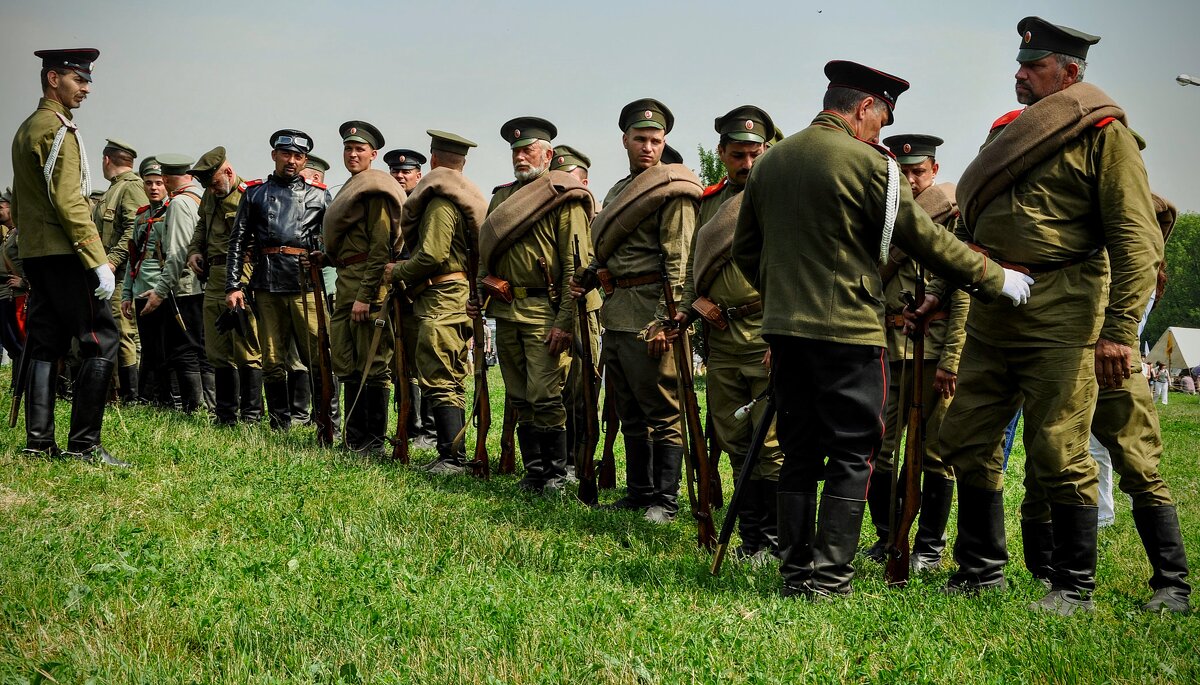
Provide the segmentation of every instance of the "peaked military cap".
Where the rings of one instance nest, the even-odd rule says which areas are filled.
[[[657,100],[649,98],[643,98],[627,104],[621,111],[619,121],[620,128],[624,132],[632,128],[657,128],[669,133],[673,127],[674,117],[666,105]]]
[[[678,151],[669,145],[664,145],[664,148],[660,160],[662,164],[683,164],[683,157]]]
[[[377,150],[383,147],[385,143],[383,136],[377,128],[368,122],[356,120],[344,122],[338,129],[343,142],[362,142]]]
[[[553,150],[554,157],[551,162],[550,170],[555,170],[570,171],[576,167],[581,167],[585,169],[590,169],[591,162],[589,158],[583,153],[567,145],[558,145]]]
[[[936,157],[936,148],[944,143],[944,140],[936,136],[919,134],[904,134],[887,137],[882,141],[896,156],[898,164],[919,164],[926,158]]]
[[[74,48],[72,49],[55,49],[34,51],[35,56],[42,58],[42,69],[69,69],[91,83],[92,79],[92,64],[98,57],[100,53],[98,49],[90,48]]]
[[[200,157],[198,161],[194,163],[189,171],[190,174],[202,180],[206,185],[215,173],[225,162],[227,158],[226,153],[226,149],[222,146],[217,146]]]
[[[824,72],[829,81],[829,88],[839,87],[857,90],[882,99],[888,107],[888,118],[886,125],[894,124],[894,107],[899,96],[911,86],[908,82],[898,77],[854,62],[842,60],[832,60],[825,65]]]
[[[139,167],[139,176],[143,177],[152,176],[163,176],[162,166],[154,156],[144,158]]]
[[[273,149],[296,152],[306,154],[312,150],[314,146],[311,137],[302,131],[295,129],[283,129],[277,131],[270,136],[270,144]]]
[[[10,187],[6,187],[2,193],[0,193],[0,202],[6,202],[11,204],[13,195]]]
[[[136,150],[126,143],[118,139],[110,138],[106,140],[105,149],[117,149],[126,152],[135,158],[138,156]]]
[[[774,134],[771,138],[766,144],[768,148],[769,147],[784,140],[785,136],[782,131],[776,128]]]
[[[187,175],[194,162],[193,158],[183,154],[171,153],[157,155],[158,164],[160,164],[164,175]]]
[[[1039,60],[1053,53],[1062,54],[1085,59],[1090,46],[1099,42],[1102,38],[1070,28],[1052,24],[1039,17],[1032,16],[1022,19],[1017,26],[1017,31],[1022,40],[1017,57],[1018,63]]]
[[[432,137],[431,150],[436,151],[442,151],[466,155],[470,148],[477,147],[476,143],[455,134],[443,131],[430,129],[425,132]]]
[[[305,168],[313,169],[320,172],[324,173],[328,171],[330,167],[329,163],[316,155],[309,153],[306,161]]]
[[[408,149],[395,149],[386,153],[384,157],[384,161],[391,170],[417,169],[427,162],[426,156],[416,151]]]
[[[757,143],[764,143],[774,136],[774,125],[768,114],[762,109],[752,105],[743,105],[732,110],[723,116],[715,119],[714,128],[720,135],[738,141]]]
[[[550,141],[557,136],[557,128],[550,122],[544,119],[536,117],[517,117],[506,122],[502,126],[500,132],[502,138],[510,143],[511,149],[517,149],[531,144],[536,140]]]

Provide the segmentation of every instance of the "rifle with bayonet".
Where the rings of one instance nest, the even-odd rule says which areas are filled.
[[[615,444],[620,431],[620,421],[615,406],[611,390],[607,385],[609,381],[605,380],[606,386],[602,408],[603,420],[603,428],[605,435],[598,478],[598,489],[614,489],[616,485],[615,460]],[[603,377],[607,379],[607,373]]]
[[[392,447],[391,459],[402,464],[408,464],[410,460],[409,454],[408,423],[409,416],[412,411],[409,374],[403,336],[403,290],[399,287],[394,287],[391,295],[392,317],[394,329],[394,344],[393,371],[397,410],[396,427],[391,441]]]
[[[332,413],[333,398],[336,388],[332,374],[331,350],[328,329],[327,313],[325,307],[327,300],[323,276],[319,265],[309,260],[308,269],[308,278],[312,283],[317,326],[317,350],[316,357],[319,380],[318,388],[320,393],[315,409],[315,415],[318,444],[324,446],[332,446],[334,442],[335,428]],[[307,294],[308,289],[305,284],[303,292]]]
[[[667,316],[665,326],[677,328],[677,338],[671,345],[678,377],[678,392],[683,412],[684,429],[683,434],[689,500],[698,526],[698,542],[701,547],[711,549],[716,545],[716,532],[712,518],[711,505],[711,471],[694,386],[692,367],[692,354],[687,327],[679,325],[675,318],[677,310],[665,255],[661,259],[662,284]]]
[[[593,359],[591,335],[586,297],[576,298],[578,339],[580,344],[581,364],[580,384],[584,399],[585,426],[575,428],[577,432],[575,443],[576,451],[574,457],[576,474],[579,481],[578,498],[585,504],[593,506],[598,504],[598,488],[594,457],[600,430],[597,406],[599,376]],[[581,269],[579,236],[575,236],[574,267],[576,271]]]
[[[736,420],[741,421],[748,419],[757,403],[765,400],[767,403],[762,416],[756,426],[729,503],[718,539],[715,554],[709,571],[714,576],[718,574],[726,554],[735,524],[741,508],[741,499],[756,467],[770,427],[774,420],[776,412],[772,393],[773,387],[769,382],[767,387],[762,394],[737,410],[734,415]]]
[[[892,488],[889,500],[889,535],[886,548],[887,558],[884,576],[889,585],[903,587],[908,583],[910,572],[910,530],[919,512],[921,501],[921,482],[925,441],[923,411],[924,324],[920,320],[911,334],[913,354],[911,381],[911,400],[907,417],[907,428],[903,469],[903,490],[901,494],[898,469],[893,467]],[[911,297],[906,309],[915,310],[925,299],[924,270],[917,264],[915,295]]]
[[[473,458],[467,464],[473,475],[485,479],[490,478],[490,466],[486,443],[487,435],[490,429],[491,419],[490,397],[488,388],[484,310],[486,304],[480,293],[478,278],[479,268],[478,235],[468,228],[466,238],[467,270],[469,282],[469,301],[477,310],[478,314],[473,320],[474,401],[472,412],[472,417],[476,431],[475,447]],[[456,440],[452,450],[458,445]]]

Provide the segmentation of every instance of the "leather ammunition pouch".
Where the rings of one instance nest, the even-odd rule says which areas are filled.
[[[489,274],[482,279],[481,286],[488,295],[505,303],[511,303],[515,300],[513,290],[509,282],[497,276]]]
[[[691,308],[707,322],[720,330],[727,330],[728,324],[723,315],[720,306],[708,298],[703,296],[699,296],[691,303]]]

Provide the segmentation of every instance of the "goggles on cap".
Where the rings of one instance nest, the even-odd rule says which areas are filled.
[[[310,148],[312,142],[307,138],[302,136],[284,135],[280,135],[273,143],[274,147],[286,146],[291,145],[303,148]]]

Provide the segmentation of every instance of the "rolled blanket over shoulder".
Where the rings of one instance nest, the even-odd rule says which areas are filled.
[[[1076,83],[1029,106],[984,147],[963,172],[957,191],[958,204],[969,229],[973,230],[979,214],[990,202],[1003,193],[1028,170],[1046,159],[1087,130],[1111,117],[1127,125],[1125,112],[1099,88],[1089,83]]]
[[[597,214],[591,226],[596,260],[601,264],[605,263],[618,246],[631,234],[644,219],[658,210],[668,201],[676,197],[688,197],[698,200],[704,190],[699,178],[683,164],[660,164],[639,173],[629,185],[610,203]]]
[[[693,270],[696,292],[702,294],[707,294],[709,288],[722,267],[731,260],[734,234],[743,197],[743,193],[738,193],[724,202],[713,217],[697,230]]]
[[[954,215],[958,213],[958,206],[956,200],[956,186],[952,183],[943,183],[929,187],[916,197],[916,202],[930,217],[936,223],[943,225]]]
[[[493,257],[499,258],[545,215],[561,206],[570,202],[582,202],[589,219],[594,215],[594,199],[587,187],[574,175],[560,171],[551,172],[523,186],[496,207],[481,225],[479,243],[481,261],[491,269],[495,266],[492,262]]]
[[[335,253],[342,239],[348,230],[364,219],[366,210],[366,198],[377,195],[386,199],[389,206],[388,214],[391,220],[390,235],[394,236],[398,234],[401,209],[404,205],[406,198],[403,188],[388,174],[380,170],[369,169],[351,177],[343,187],[326,210],[323,221],[323,237],[326,251]]]
[[[443,197],[451,201],[463,212],[472,235],[476,235],[486,215],[488,202],[478,187],[469,180],[460,172],[444,167],[434,169],[424,175],[405,203],[400,224],[403,242],[409,251],[415,251],[419,243],[419,232],[420,222],[427,205],[436,197]]]

